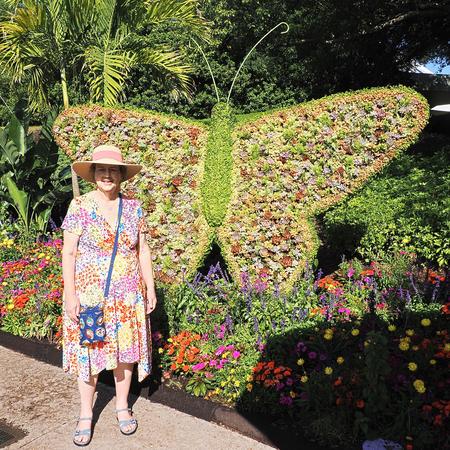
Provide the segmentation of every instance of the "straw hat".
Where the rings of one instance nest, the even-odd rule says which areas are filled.
[[[90,168],[93,163],[114,165],[126,167],[126,175],[122,181],[126,181],[134,176],[142,169],[142,165],[128,163],[124,162],[122,157],[121,150],[117,147],[113,145],[101,145],[94,148],[92,155],[92,160],[88,161],[78,161],[73,163],[72,166],[73,170],[82,178],[90,182],[95,183],[95,180],[91,171]]]

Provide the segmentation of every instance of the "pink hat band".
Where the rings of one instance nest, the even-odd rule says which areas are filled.
[[[103,151],[98,151],[94,153],[93,152],[92,159],[94,161],[105,158],[110,158],[118,161],[119,162],[123,162],[121,153],[115,152],[117,151],[105,150],[101,150]]]

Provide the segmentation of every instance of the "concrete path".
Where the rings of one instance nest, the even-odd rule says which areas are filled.
[[[5,422],[24,431],[26,436],[7,448],[12,449],[23,448],[37,450],[46,449],[59,450],[79,448],[72,443],[72,435],[75,429],[78,412],[79,400],[76,378],[63,373],[62,369],[38,361],[0,346],[0,423]],[[272,448],[233,431],[228,430],[215,424],[187,415],[176,410],[140,397],[130,396],[130,404],[139,423],[138,431],[133,436],[124,436],[120,433],[114,413],[114,388],[98,383],[94,411],[94,431],[89,449],[121,450],[135,449],[208,450],[267,450]]]

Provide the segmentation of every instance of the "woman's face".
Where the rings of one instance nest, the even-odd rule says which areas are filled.
[[[98,188],[105,192],[112,192],[120,190],[120,185],[122,176],[120,171],[119,166],[114,165],[102,164],[96,164],[95,167],[94,177]]]

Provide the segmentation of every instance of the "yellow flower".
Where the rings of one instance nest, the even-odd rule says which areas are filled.
[[[247,391],[251,392],[249,391],[252,391],[253,385],[250,383],[249,383],[246,385]]]
[[[158,353],[161,354],[163,353],[163,348],[160,347],[158,350]]]
[[[300,378],[300,379],[302,383],[306,383],[308,380],[308,376],[305,375]]]
[[[417,392],[422,393],[424,393],[426,390],[425,384],[424,384],[423,380],[418,379],[413,382],[413,385]]]
[[[3,281],[2,284],[4,286],[8,285],[7,284],[7,282]]]
[[[413,362],[410,362],[408,365],[408,369],[413,372],[417,370],[417,364]]]
[[[338,364],[343,364],[344,360],[345,359],[341,356],[339,356],[336,361],[337,361]]]
[[[391,325],[388,326],[388,330],[391,332],[395,331],[396,330],[396,326],[391,324]]]
[[[235,388],[236,387],[239,387],[240,385],[240,381],[238,380],[237,379],[234,383]]]
[[[409,343],[405,341],[401,341],[399,345],[399,349],[403,351],[405,351],[409,349]]]
[[[332,340],[333,336],[333,334],[331,333],[325,333],[324,335],[324,339],[328,340]]]
[[[333,329],[329,328],[328,327],[325,331],[326,334],[333,334]]]
[[[420,348],[416,345],[415,345],[411,347],[413,351],[418,351],[419,349]]]
[[[225,383],[227,382],[223,381],[219,384],[223,387],[227,384]]]
[[[233,367],[230,371],[231,374],[235,373],[235,369]]]
[[[45,258],[47,261],[50,260],[50,256],[47,255]]]
[[[167,341],[169,342],[173,342],[172,338],[168,338]]]
[[[369,345],[369,341],[364,341],[364,347],[368,347]]]
[[[294,391],[290,391],[290,394],[291,398],[295,398],[296,397],[296,393]]]
[[[405,333],[409,336],[413,336],[414,334],[414,330],[410,329],[407,329]]]
[[[253,381],[253,376],[254,375],[251,374],[247,375],[246,380],[246,381],[250,381],[249,382]]]
[[[436,364],[436,360],[434,359],[432,359],[428,362],[432,365],[435,365]]]
[[[302,365],[303,365],[305,361],[303,361],[305,360],[301,358],[297,360],[297,365],[301,366]]]
[[[450,344],[448,343],[447,342],[444,346],[444,351],[446,352],[450,352]]]
[[[410,337],[406,336],[405,337],[400,339],[401,341],[408,342],[408,344],[411,340]]]
[[[14,309],[14,304],[8,304],[7,307],[8,310],[10,310]]]
[[[38,258],[43,258],[45,255],[45,253],[42,253],[42,252],[38,254]]]
[[[360,332],[359,329],[353,329],[351,332],[352,335],[354,336],[358,336]]]
[[[426,318],[425,318],[421,320],[421,325],[425,327],[430,326],[431,322],[430,319]]]
[[[327,368],[326,366],[324,370],[325,374],[330,375],[332,374],[333,370],[332,368],[328,366]]]

